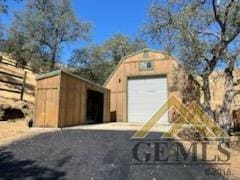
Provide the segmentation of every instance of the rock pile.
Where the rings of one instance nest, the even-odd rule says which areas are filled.
[[[204,140],[204,136],[203,138],[202,135],[193,128],[191,127],[186,127],[182,128],[178,133],[177,136],[183,140],[196,141],[200,141]]]

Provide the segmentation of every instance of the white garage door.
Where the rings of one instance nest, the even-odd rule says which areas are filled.
[[[128,78],[128,121],[131,122],[145,122],[149,120],[153,115],[167,99],[167,80],[166,76],[158,76],[154,77]],[[168,123],[168,119],[167,112],[160,120],[163,124],[167,124]]]

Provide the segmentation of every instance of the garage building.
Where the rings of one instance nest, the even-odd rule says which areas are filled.
[[[152,116],[168,98],[172,94],[180,98],[182,97],[179,92],[172,90],[175,82],[173,82],[174,74],[179,65],[176,59],[168,54],[159,51],[148,49],[144,49],[122,59],[117,66],[105,83],[104,86],[111,91],[111,99],[110,103],[111,119],[112,121],[123,122],[145,122],[151,118]],[[162,118],[160,122],[164,124],[168,124],[171,117],[169,112]]]

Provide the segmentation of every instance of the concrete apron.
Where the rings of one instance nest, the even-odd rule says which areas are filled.
[[[71,127],[63,128],[64,129],[76,129],[93,130],[103,130],[128,131],[135,131],[139,130],[143,127],[144,123],[134,122],[116,122],[112,123],[96,124],[87,125],[83,125]],[[165,132],[170,128],[171,124],[156,124],[151,130],[151,132]]]

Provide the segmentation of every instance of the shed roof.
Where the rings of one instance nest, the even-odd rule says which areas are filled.
[[[67,70],[63,70],[59,69],[61,70],[56,70],[51,72],[39,75],[36,77],[36,80],[46,79],[47,78],[59,75],[61,75],[61,73],[64,73],[71,76],[86,82],[93,85],[97,86],[101,88],[104,88],[102,85],[98,84],[84,78],[73,74],[66,71]]]

